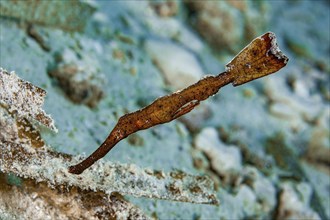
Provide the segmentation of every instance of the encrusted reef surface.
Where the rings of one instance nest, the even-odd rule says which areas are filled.
[[[67,7],[60,1],[46,1],[28,6],[21,1],[0,1],[0,20],[0,102],[0,219],[44,219],[48,218],[125,219],[307,219],[330,219],[330,213],[330,108],[330,67],[329,62],[330,22],[328,1],[272,1],[266,2],[225,0],[221,1],[156,1],[110,1],[76,1]],[[278,73],[236,88],[228,86],[184,117],[170,123],[136,133],[119,143],[106,157],[79,176],[69,174],[66,168],[97,148],[107,136],[120,116],[148,105],[156,98],[185,87],[207,74],[216,74],[223,71],[226,64],[247,42],[267,31],[275,32],[282,50],[291,58],[289,64]],[[220,202],[218,206],[192,203],[216,203],[217,198]],[[46,9],[55,13],[42,13]]]

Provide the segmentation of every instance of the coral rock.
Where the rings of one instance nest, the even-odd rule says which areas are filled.
[[[0,67],[0,105],[7,109],[9,113],[20,119],[24,118],[37,121],[47,127],[57,132],[53,119],[45,113],[42,107],[46,93],[46,91],[28,82],[21,79],[13,72],[10,73]]]
[[[81,60],[72,50],[66,49],[57,57],[55,65],[49,68],[49,75],[57,79],[59,84],[64,91],[71,100],[76,103],[89,105],[87,106],[91,107],[95,107],[103,96],[104,93],[103,90],[105,78],[103,74],[99,71],[99,64],[96,59],[92,59],[92,58],[86,55],[81,56]]]
[[[256,168],[248,166],[244,168],[243,173],[243,174],[247,180],[248,179],[247,183],[253,190],[257,198],[261,203],[262,209],[263,212],[267,213],[271,211],[275,208],[276,204],[276,190],[274,186],[271,181],[261,174]]]
[[[234,146],[227,146],[222,143],[218,138],[218,134],[214,128],[204,128],[198,135],[195,141],[195,145],[197,149],[199,149],[204,152],[209,159],[212,167],[217,173],[217,174],[226,178],[229,178],[239,172],[242,168],[242,156],[240,150]]]
[[[197,59],[193,54],[182,48],[173,43],[167,42],[163,42],[155,40],[147,40],[145,46],[147,51],[153,60],[156,65],[160,69],[164,76],[167,82],[176,90],[182,89],[194,83],[200,79],[203,74],[203,71],[199,64]]]
[[[221,50],[226,49],[233,52],[237,52],[243,45],[259,32],[262,32],[263,27],[265,24],[265,20],[262,15],[262,10],[257,9],[252,7],[252,5],[242,1],[187,1],[187,6],[195,17],[195,23],[193,24],[202,37],[204,37],[208,43],[217,49]],[[262,2],[261,4],[258,6],[262,6]],[[258,13],[254,12],[258,10]]]
[[[283,183],[282,186],[282,190],[280,194],[279,201],[279,207],[277,211],[277,219],[320,219],[320,216],[313,210],[309,206],[310,199],[311,193],[311,187],[305,183],[301,183],[295,187],[289,183]],[[299,189],[303,186],[303,190]]]
[[[88,20],[92,15],[95,10],[95,6],[85,1],[42,1],[31,0],[27,1],[0,1],[0,12],[1,16],[5,16],[9,17],[16,18],[33,23],[58,27],[65,30],[72,31],[82,31],[84,28]]]
[[[161,17],[170,17],[176,15],[178,11],[178,2],[174,1],[170,0],[172,1],[156,2],[151,2],[150,4],[151,6],[157,14]]]

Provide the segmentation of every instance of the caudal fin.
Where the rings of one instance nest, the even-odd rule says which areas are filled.
[[[236,86],[243,84],[255,79],[268,75],[277,71],[284,67],[287,63],[289,59],[281,52],[277,44],[275,34],[271,32],[268,32],[263,35],[255,39],[248,45],[236,56],[226,65],[226,72],[231,72],[235,77],[232,83],[235,87]]]

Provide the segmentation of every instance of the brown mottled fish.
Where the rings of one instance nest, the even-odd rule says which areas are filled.
[[[79,174],[92,165],[98,160],[106,155],[117,143],[131,134],[141,130],[147,129],[156,125],[169,122],[189,112],[202,101],[217,93],[221,87],[231,83],[235,86],[238,86],[253,80],[270,74],[276,72],[282,68],[287,64],[288,59],[279,49],[276,42],[276,38],[274,33],[268,32],[263,35],[255,39],[248,45],[226,65],[226,71],[216,76],[206,76],[196,83],[184,89],[157,99],[149,105],[135,112],[123,115],[118,122],[107,138],[97,150],[79,164],[69,167],[69,172],[75,174]]]

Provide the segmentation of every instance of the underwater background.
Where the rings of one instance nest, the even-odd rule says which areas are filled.
[[[191,112],[175,121],[138,132],[121,141],[103,160],[115,163],[128,164],[167,173],[176,170],[188,174],[208,176],[213,180],[216,194],[220,202],[219,206],[123,195],[126,207],[131,205],[138,208],[145,218],[162,219],[330,219],[330,107],[330,3],[326,0],[309,1],[305,0],[243,1],[229,0],[207,1],[88,1],[0,1],[0,67],[16,73],[19,77],[47,91],[43,109],[54,119],[58,134],[42,128],[40,134],[44,142],[57,152],[75,155],[89,155],[102,143],[122,115],[143,108],[157,98],[187,87],[206,75],[215,75],[224,71],[227,63],[252,40],[268,31],[274,32],[281,51],[289,57],[288,65],[276,73],[238,87],[229,85],[221,89],[219,93],[203,102]],[[5,190],[0,190],[0,219],[69,219],[82,218],[84,209],[71,206],[65,208],[45,198],[42,204],[36,199],[25,198],[31,203],[27,207],[9,200]],[[108,215],[84,216],[89,219],[127,218],[131,215],[120,215],[124,208]],[[8,179],[21,180],[3,173],[0,177],[0,185],[3,189],[17,190],[4,185],[16,185]],[[6,148],[4,140],[0,138],[2,149]],[[4,132],[5,125],[1,123],[0,132]],[[81,216],[73,211],[79,208]],[[49,166],[49,172],[56,168]]]

